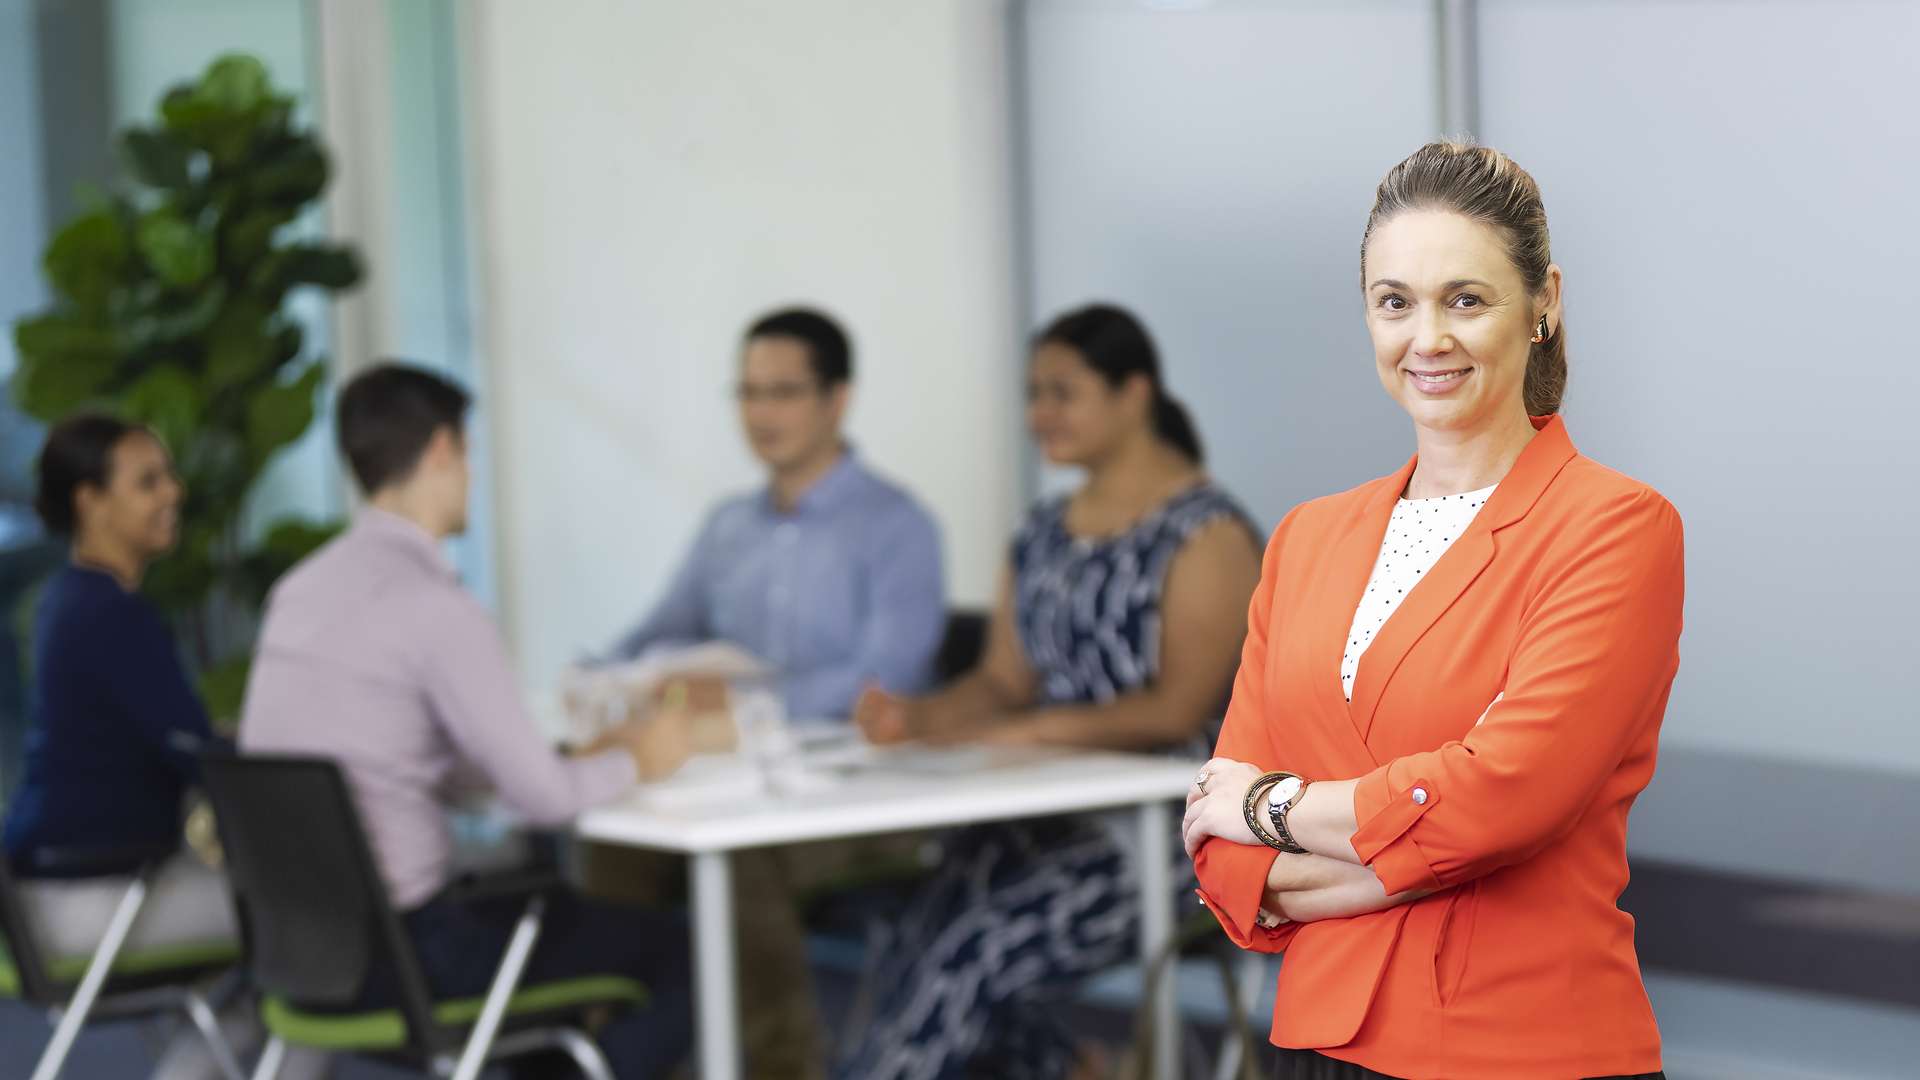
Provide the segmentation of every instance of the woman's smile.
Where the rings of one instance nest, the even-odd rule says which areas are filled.
[[[1472,375],[1474,369],[1469,366],[1454,368],[1405,369],[1410,383],[1420,393],[1432,396],[1446,395],[1459,387]]]

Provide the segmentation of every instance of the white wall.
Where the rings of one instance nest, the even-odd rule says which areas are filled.
[[[1147,11],[1137,0],[1031,0],[1023,6],[1032,305],[1038,320],[1092,298],[1120,302],[1143,318],[1160,346],[1169,390],[1188,405],[1207,449],[1209,471],[1269,529],[1295,504],[1399,467],[1410,451],[1403,414],[1380,392],[1367,341],[1357,283],[1357,241],[1381,170],[1429,137],[1438,114],[1434,14],[1427,0],[1274,2],[1231,0],[1174,10]]]
[[[1920,637],[1912,621],[1920,584],[1903,566],[1920,545],[1920,516],[1907,496],[1920,446],[1920,368],[1912,364],[1913,254],[1920,227],[1912,180],[1919,167],[1920,5],[1898,0],[1784,0],[1653,5],[1606,0],[1544,4],[1494,0],[1481,4],[1482,133],[1532,170],[1547,197],[1557,260],[1566,268],[1570,364],[1568,423],[1588,454],[1659,486],[1685,518],[1688,552],[1687,633],[1662,740],[1671,745],[1920,774]]]
[[[1541,181],[1566,282],[1571,371],[1566,413],[1575,442],[1597,459],[1657,486],[1678,506],[1688,528],[1687,633],[1662,742],[1665,747],[1920,775],[1920,675],[1911,613],[1920,596],[1914,575],[1887,566],[1920,547],[1920,516],[1903,497],[1920,440],[1912,415],[1920,368],[1908,362],[1920,133],[1909,106],[1919,98],[1920,4],[1895,0],[1700,0],[1692,2],[1486,0],[1477,5],[1480,138],[1511,153]],[[1192,402],[1221,477],[1270,523],[1297,501],[1390,471],[1412,450],[1405,418],[1380,394],[1369,364],[1355,267],[1358,241],[1378,176],[1436,130],[1431,4],[1224,0],[1190,9],[1149,11],[1134,0],[1030,0],[1026,7],[1035,304],[1045,309],[1097,290],[1137,304],[1163,339],[1173,388]]]
[[[1016,340],[1008,242],[1008,139],[1003,5],[982,0],[818,0],[805,4],[708,0],[695,4],[525,4],[494,0],[470,8],[471,110],[485,336],[497,450],[500,581],[504,613],[528,679],[543,683],[578,649],[600,646],[653,600],[712,499],[759,481],[738,436],[730,395],[739,332],[751,315],[783,301],[813,301],[841,315],[855,337],[858,369],[851,435],[870,459],[925,499],[944,528],[950,589],[958,602],[987,599],[1019,501]]]

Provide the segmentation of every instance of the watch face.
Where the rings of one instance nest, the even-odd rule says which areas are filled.
[[[1288,777],[1277,782],[1270,790],[1268,801],[1273,806],[1281,806],[1288,803],[1297,796],[1304,784],[1300,777]]]

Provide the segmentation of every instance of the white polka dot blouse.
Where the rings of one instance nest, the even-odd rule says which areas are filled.
[[[1381,629],[1406,597],[1470,523],[1498,485],[1462,494],[1414,500],[1402,498],[1397,502],[1365,592],[1361,596],[1344,651],[1341,674],[1344,694],[1351,700],[1358,663]]]

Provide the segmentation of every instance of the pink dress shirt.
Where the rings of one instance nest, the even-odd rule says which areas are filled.
[[[628,792],[637,781],[632,758],[622,751],[571,760],[555,752],[529,716],[512,665],[490,614],[462,587],[432,536],[403,518],[368,508],[350,529],[284,576],[269,598],[245,703],[239,741],[244,751],[328,756],[341,762],[392,899],[403,911],[425,903],[449,879],[453,843],[446,812],[456,789],[479,775],[516,811],[534,824],[554,825]]]

